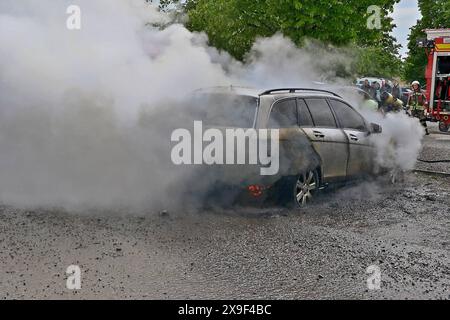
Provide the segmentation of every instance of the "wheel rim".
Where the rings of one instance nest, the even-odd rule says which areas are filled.
[[[303,207],[307,204],[312,200],[314,191],[318,188],[317,187],[316,174],[312,171],[308,171],[310,172],[303,174],[298,178],[295,189],[295,199],[298,206]]]

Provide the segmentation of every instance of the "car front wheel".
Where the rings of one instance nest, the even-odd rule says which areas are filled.
[[[439,130],[442,132],[448,132],[450,127],[450,126],[445,123],[446,122],[441,121],[439,124]]]

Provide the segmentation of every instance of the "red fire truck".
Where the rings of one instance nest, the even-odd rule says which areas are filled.
[[[427,35],[427,39],[419,40],[418,45],[427,49],[428,63],[426,71],[426,94],[429,102],[428,111],[430,120],[439,122],[439,129],[443,132],[447,132],[450,127],[450,29],[429,29],[425,31]]]

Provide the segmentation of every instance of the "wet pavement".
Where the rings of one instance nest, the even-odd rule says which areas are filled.
[[[392,186],[385,178],[357,184],[334,190],[327,190],[306,210],[268,209],[263,211],[243,209],[232,212],[204,212],[198,213],[172,212],[137,215],[126,212],[89,212],[74,214],[58,210],[22,210],[5,206],[0,207],[0,299],[20,298],[105,299],[109,298],[168,299],[432,299],[450,299],[450,178],[419,173],[408,173],[402,182]],[[430,159],[450,158],[450,135],[434,134],[426,138],[428,142],[421,156]],[[71,291],[66,288],[66,268],[70,265],[80,265],[82,290]],[[369,290],[367,280],[371,275],[365,272],[369,266],[377,266],[381,272],[381,290]],[[447,164],[417,164],[428,170],[450,171]]]

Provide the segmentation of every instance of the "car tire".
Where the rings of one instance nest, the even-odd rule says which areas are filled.
[[[319,176],[317,170],[309,170],[304,173],[300,174],[297,178],[293,187],[293,198],[295,207],[299,208],[303,208],[313,201],[319,190],[320,186],[320,181]]]
[[[312,201],[317,194],[319,190],[320,184],[320,179],[318,174],[318,170],[308,170],[303,173],[295,176],[288,176],[284,177],[277,182],[272,190],[272,194],[270,202],[293,209],[294,208],[301,208],[305,207],[308,203]],[[307,180],[308,177],[312,177],[311,182],[314,182],[316,187],[314,190],[309,190],[309,193],[306,197],[306,202],[301,199],[297,200],[297,196],[300,194],[300,190]]]
[[[446,122],[441,121],[440,123],[439,121],[439,130],[442,132],[448,132],[450,127],[450,126],[445,123]]]

